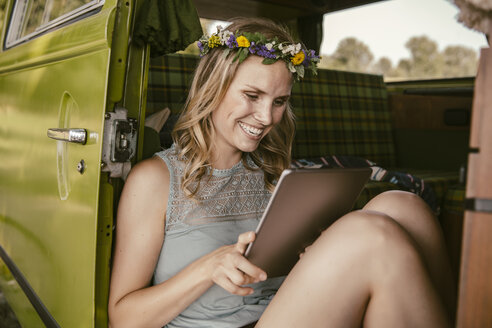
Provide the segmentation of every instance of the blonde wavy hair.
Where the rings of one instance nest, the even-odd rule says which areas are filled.
[[[185,163],[182,187],[187,196],[193,198],[199,189],[201,180],[209,171],[210,164],[209,160],[212,155],[213,143],[215,139],[215,131],[211,114],[221,103],[233,79],[239,65],[238,61],[232,61],[236,52],[231,52],[225,57],[222,49],[211,49],[207,55],[201,58],[196,70],[184,109],[178,120],[172,133],[173,140],[177,147],[178,155]],[[261,140],[257,149],[249,154],[254,162],[264,173],[265,186],[273,192],[274,186],[274,181],[279,178],[282,171],[290,166],[291,158],[291,150],[295,129],[295,118],[291,107],[288,103],[286,109],[280,122]],[[270,20],[259,18],[235,18],[227,29],[233,32],[260,32],[268,38],[277,37],[280,42],[295,43],[287,29]],[[246,162],[246,154],[243,154],[242,161],[246,169],[255,170]]]

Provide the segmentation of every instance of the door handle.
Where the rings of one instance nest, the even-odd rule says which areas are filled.
[[[71,129],[67,128],[49,128],[47,131],[47,136],[50,138],[61,141],[81,144],[85,145],[87,138],[87,130],[80,128],[75,128]]]

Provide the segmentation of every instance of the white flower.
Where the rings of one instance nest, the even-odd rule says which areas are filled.
[[[217,34],[219,35],[220,41],[222,45],[225,45],[228,40],[229,40],[230,36],[230,35],[234,34],[232,32],[227,30],[224,30]]]
[[[293,50],[293,45],[289,45],[283,49],[282,52],[284,54],[288,53],[292,53],[294,49]]]
[[[279,50],[283,50],[283,45],[281,44],[279,44],[278,48]]]
[[[272,43],[268,43],[265,45],[266,47],[269,51],[273,48],[273,44]]]

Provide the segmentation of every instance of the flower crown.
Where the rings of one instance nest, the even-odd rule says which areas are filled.
[[[210,37],[205,35],[200,38],[198,42],[198,46],[200,50],[200,56],[204,56],[212,49],[218,47],[224,47],[224,57],[234,50],[238,50],[233,60],[243,62],[250,53],[264,58],[262,64],[272,64],[281,59],[285,62],[297,81],[303,78],[306,69],[312,71],[315,76],[317,72],[317,64],[320,60],[320,56],[316,55],[314,50],[309,50],[303,47],[300,43],[294,44],[283,42],[279,42],[277,36],[272,39],[268,39],[262,34],[258,32],[253,33],[241,32],[233,33],[218,26],[217,32],[212,34]]]

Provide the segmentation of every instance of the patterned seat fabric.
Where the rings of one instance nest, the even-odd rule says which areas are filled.
[[[385,85],[381,76],[329,70],[319,70],[318,77],[306,77],[301,83],[295,83],[292,93],[291,102],[297,117],[296,136],[293,147],[293,158],[301,158],[321,156],[331,154],[357,156],[369,159],[383,166],[395,167],[395,157],[394,142],[392,137],[390,113],[387,107],[387,98]],[[172,114],[177,115],[182,109],[193,74],[199,57],[187,55],[167,55],[151,59],[148,88],[147,105],[147,113],[149,114],[168,106]]]
[[[296,134],[293,149],[293,158],[301,158],[323,156],[330,154],[356,156],[365,158],[386,167],[392,167],[396,166],[390,114],[387,103],[387,95],[385,86],[381,76],[329,70],[319,70],[317,77],[308,76],[301,82],[294,85],[292,92],[291,102],[297,118]]]
[[[303,158],[313,158],[334,155],[355,156],[364,158],[384,168],[390,168],[396,175],[409,173],[419,178],[435,192],[437,206],[442,208],[445,195],[448,201],[447,189],[458,182],[458,172],[415,171],[410,169],[396,169],[395,144],[393,139],[390,113],[387,102],[387,91],[382,77],[374,75],[321,69],[316,77],[308,76],[300,83],[295,83],[292,92],[291,102],[297,117],[295,141],[293,147],[293,157],[298,159]],[[159,57],[151,58],[149,76],[147,102],[147,115],[167,107],[171,109],[170,122],[174,122],[183,107],[198,60],[197,56],[173,54]],[[371,198],[384,191],[394,189],[409,189],[390,181],[369,181],[356,204],[359,209]],[[165,147],[170,146],[169,131],[172,124],[166,124],[161,132],[161,144]],[[454,203],[460,204],[459,194]]]
[[[171,115],[179,115],[185,102],[195,69],[198,63],[198,57],[190,55],[172,55],[154,57],[150,59],[147,98],[147,116],[166,107],[171,109]]]
[[[466,191],[465,188],[465,184],[460,184],[451,187],[446,191],[444,201],[443,210],[452,213],[463,213],[465,208],[465,195]]]

